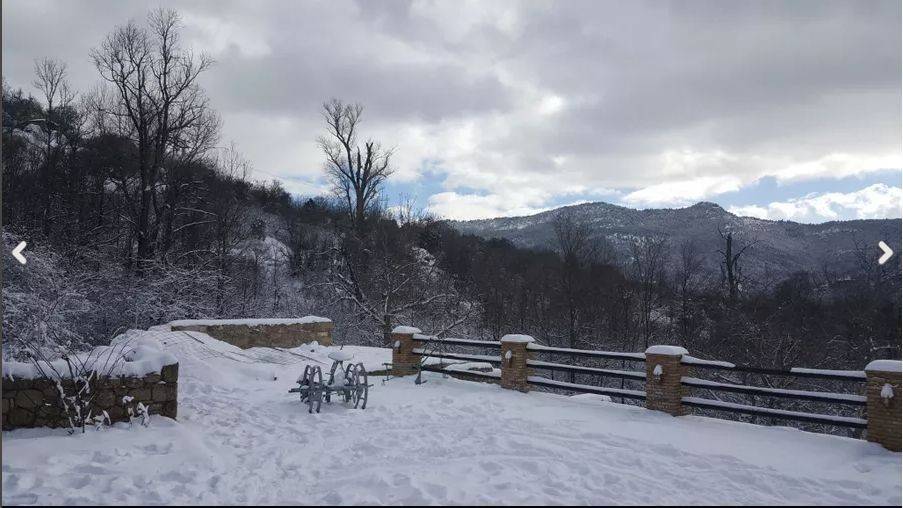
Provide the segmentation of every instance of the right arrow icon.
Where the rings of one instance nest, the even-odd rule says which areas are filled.
[[[884,252],[878,260],[879,265],[883,265],[893,256],[894,252],[884,241],[879,241],[878,246]]]

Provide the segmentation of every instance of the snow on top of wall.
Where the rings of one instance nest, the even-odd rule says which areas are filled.
[[[209,319],[187,320],[178,320],[168,323],[168,326],[205,326],[228,325],[262,326],[271,325],[284,325],[332,322],[329,318],[314,316],[306,316],[299,318],[258,318],[236,319]],[[165,331],[158,327],[151,327],[157,331]]]
[[[867,378],[864,371],[844,370],[820,369],[793,367],[789,370],[793,373],[804,374],[840,375],[860,377],[863,379]]]
[[[536,341],[532,336],[527,335],[515,334],[509,334],[501,337],[501,342],[518,343],[531,343]]]
[[[121,376],[138,377],[153,373],[159,373],[163,366],[178,363],[178,359],[172,354],[161,349],[159,342],[146,336],[147,332],[143,330],[130,330],[112,339],[110,346],[100,346],[91,351],[74,355],[70,359],[75,376],[93,371],[102,376]],[[2,366],[3,375],[10,378],[37,379],[48,375],[51,379],[62,378],[71,378],[73,373],[63,358],[50,361],[40,361],[36,363],[8,361],[3,361]]]
[[[648,348],[645,352],[645,354],[651,354],[666,355],[677,356],[686,355],[689,353],[685,348],[677,346],[659,345],[653,345]]]
[[[572,399],[584,400],[596,402],[612,402],[611,396],[598,394],[588,393],[581,393],[579,394],[570,395],[569,398]]]
[[[737,366],[730,362],[714,360],[707,360],[701,359],[685,354],[682,358],[682,363],[694,365],[703,365],[718,366],[728,368],[734,368]]]
[[[865,367],[865,371],[895,372],[900,373],[903,369],[903,362],[896,360],[874,360]]]
[[[419,328],[408,326],[397,326],[393,328],[391,333],[400,334],[419,334],[423,332]]]

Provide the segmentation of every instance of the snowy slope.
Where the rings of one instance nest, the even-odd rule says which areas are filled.
[[[417,387],[412,378],[394,379],[384,385],[374,378],[367,410],[353,410],[336,403],[311,416],[288,389],[307,359],[295,363],[287,357],[297,353],[323,362],[329,350],[314,346],[269,353],[289,363],[265,360],[261,351],[239,350],[201,334],[178,341],[168,333],[164,347],[181,359],[179,423],[157,416],[149,428],[122,426],[74,437],[41,428],[3,432],[2,504],[236,503],[293,504],[493,504],[536,503],[621,504],[653,503],[672,504],[901,504],[901,456],[871,443],[845,438],[694,417],[674,418],[664,414],[589,398],[506,391],[495,385],[442,378],[439,374],[425,374],[429,382]],[[386,360],[389,350],[354,348],[355,354],[372,366]]]

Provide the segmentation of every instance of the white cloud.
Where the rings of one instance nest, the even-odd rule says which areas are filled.
[[[878,170],[892,169],[903,167],[903,158],[899,152],[880,155],[875,155],[844,153],[835,152],[814,160],[799,162],[788,163],[772,174],[777,180],[783,182],[796,181],[815,178],[842,178],[852,176],[861,175]]]
[[[773,202],[763,206],[754,205],[729,207],[729,211],[737,215],[776,220],[781,219],[812,223],[836,220],[858,219],[901,218],[901,206],[903,206],[903,192],[901,188],[878,183],[850,193],[831,192],[827,193],[811,193],[803,197],[780,202]]]
[[[630,193],[623,198],[623,202],[633,206],[680,206],[693,203],[722,193],[740,190],[743,182],[736,176],[726,175],[724,176],[704,176],[682,181],[663,183],[652,185]]]
[[[237,23],[217,17],[205,15],[186,10],[180,13],[186,27],[196,29],[198,37],[193,43],[216,55],[226,52],[231,48],[237,48],[242,55],[249,57],[256,57],[269,55],[272,51],[262,34],[252,30],[245,22]]]
[[[565,105],[565,101],[562,97],[555,95],[548,95],[540,101],[539,110],[540,114],[547,115],[552,115],[562,110]]]
[[[612,197],[611,189],[631,189],[622,202],[635,206],[679,206],[731,192],[769,175],[782,182],[863,175],[878,168],[903,168],[899,150],[899,6],[892,3],[861,10],[850,4],[833,4],[801,19],[792,5],[752,12],[739,5],[714,11],[704,4],[669,8],[637,2],[599,2],[566,6],[548,2],[415,0],[387,5],[341,0],[288,7],[282,3],[160,1],[183,13],[186,43],[217,55],[219,62],[200,80],[223,119],[223,145],[234,140],[259,172],[283,178],[291,188],[319,189],[323,182],[323,157],[313,140],[324,131],[318,105],[331,97],[361,102],[367,107],[361,133],[396,149],[393,182],[403,186],[424,177],[424,167],[442,175],[441,192],[429,204],[449,217],[504,215],[542,209],[569,198]],[[4,3],[4,75],[13,86],[29,86],[34,58],[53,55],[69,62],[73,86],[86,91],[99,79],[87,55],[114,26],[132,17],[141,23],[149,7],[143,3],[96,0],[90,9],[73,2],[33,1]],[[755,213],[779,213],[774,211],[760,205]]]
[[[530,203],[541,203],[542,200],[514,198],[497,194],[482,195],[470,194],[460,194],[456,192],[444,192],[430,196],[427,208],[429,212],[439,216],[461,220],[483,219],[504,216],[517,216],[534,214],[549,209],[539,206],[530,206]]]

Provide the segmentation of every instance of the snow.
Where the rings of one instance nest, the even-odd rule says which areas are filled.
[[[307,362],[330,364],[327,355],[338,348],[312,344],[292,349],[252,348],[244,351],[198,332],[151,332],[143,338],[161,341],[162,348],[180,359],[179,422],[153,415],[150,427],[120,425],[71,437],[62,430],[24,429],[2,433],[2,504],[40,504],[404,504],[838,504],[901,504],[901,455],[861,440],[691,416],[676,418],[660,412],[601,401],[598,396],[570,397],[548,393],[502,390],[498,385],[459,380],[424,371],[425,384],[415,385],[412,377],[391,379],[383,385],[373,378],[367,410],[353,410],[334,400],[312,416],[289,389]],[[390,359],[391,349],[344,346],[369,367]]]
[[[677,346],[661,345],[655,345],[648,347],[644,354],[653,354],[662,355],[679,356],[686,355],[689,353],[685,348]]]
[[[408,326],[397,326],[393,328],[391,333],[400,334],[419,334],[423,332],[419,328]]]
[[[656,364],[653,370],[653,375],[656,376],[660,376],[663,374],[663,370],[661,366],[662,365]]]
[[[569,396],[571,399],[582,400],[597,402],[612,402],[611,397],[606,395],[595,394],[587,393],[582,393]]]
[[[885,383],[882,388],[880,393],[880,397],[886,401],[888,401],[894,397],[893,386],[889,383]]]
[[[130,330],[113,339],[110,346],[100,346],[89,352],[76,355],[71,360],[73,367],[84,365],[84,370],[74,370],[76,376],[95,370],[98,375],[109,376],[142,376],[153,373],[159,373],[163,366],[178,363],[178,359],[155,340],[148,340],[144,337],[149,333],[142,330]],[[56,359],[48,362],[42,361],[38,364],[29,362],[3,361],[1,367],[4,376],[11,378],[34,379],[48,375],[54,378],[70,378],[73,373],[64,359]]]
[[[903,362],[895,360],[873,360],[865,367],[865,371],[874,371],[887,372],[900,373],[903,368]]]
[[[789,370],[793,373],[804,374],[832,375],[839,376],[858,377],[865,380],[866,376],[863,371],[845,370],[815,369],[808,368],[794,367]]]
[[[500,363],[501,359],[499,356],[489,355],[481,355],[461,353],[427,351],[427,350],[420,348],[411,349],[413,353],[427,358],[444,359],[457,359],[466,361],[487,362]]]
[[[500,377],[500,369],[494,368],[490,363],[476,362],[461,362],[459,363],[452,363],[442,368],[448,371],[477,371],[489,373],[493,373],[497,372]]]
[[[544,346],[533,343],[527,346],[529,350],[539,352],[547,352],[552,354],[559,353],[567,354],[571,353],[588,356],[596,356],[604,358],[623,359],[643,361],[646,356],[642,353],[619,352],[607,351],[585,350],[578,349],[563,348]]]
[[[339,351],[334,351],[329,353],[328,358],[335,361],[340,361],[344,362],[352,359],[354,355],[350,352],[342,350],[337,350]]]
[[[838,423],[843,423],[866,424],[866,420],[859,418],[833,415],[809,413],[803,412],[772,408],[766,408],[759,406],[753,406],[705,398],[693,397],[682,397],[682,402],[692,404],[701,404],[713,409],[736,410],[744,411],[749,410],[753,410],[777,416],[800,417],[805,417],[810,416],[832,421]]]
[[[420,333],[415,333],[413,338],[416,340],[434,343],[448,343],[454,345],[471,345],[476,346],[499,347],[501,343],[498,341],[489,341],[468,339],[452,338],[447,338],[441,339],[434,335],[427,335]]]
[[[202,326],[235,325],[258,326],[281,325],[308,324],[315,323],[332,322],[330,319],[317,316],[305,316],[300,318],[269,318],[261,319],[257,318],[253,319],[215,319],[179,320],[173,321],[163,327],[170,326],[168,327],[177,326],[181,327],[190,326]],[[151,327],[152,330],[161,329],[158,327]]]
[[[724,383],[692,377],[682,377],[681,382],[696,388],[710,388],[714,389],[723,388],[742,390],[749,393],[755,393],[763,395],[775,394],[782,395],[808,397],[821,397],[838,401],[858,402],[865,403],[867,398],[863,395],[844,393],[837,393],[817,391],[800,390],[773,388]]]
[[[609,369],[586,367],[580,367],[582,373],[598,374],[602,376],[607,376],[624,377],[636,379],[645,379],[646,376],[645,371],[628,371],[613,369]],[[540,369],[547,368],[554,371],[556,367],[562,368],[573,367],[572,365],[550,362],[534,360],[528,360],[527,365]]]
[[[688,355],[684,355],[680,361],[685,364],[696,365],[705,365],[722,367],[729,368],[734,368],[737,366],[731,362],[712,360],[707,360],[696,358],[692,356]]]
[[[272,268],[279,264],[284,263],[291,258],[293,251],[281,241],[271,236],[267,236],[262,239],[247,239],[242,241],[234,248],[230,249],[230,254],[234,256],[257,262],[261,262],[266,266]]]
[[[532,336],[517,334],[508,334],[501,338],[500,342],[517,343],[531,343],[536,341]]]

